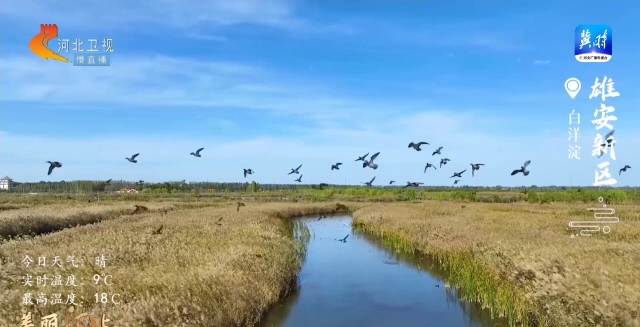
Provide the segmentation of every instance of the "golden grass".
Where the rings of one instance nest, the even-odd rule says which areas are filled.
[[[83,298],[84,311],[106,314],[118,326],[254,326],[265,312],[291,290],[301,263],[290,223],[276,218],[335,212],[336,203],[259,203],[243,197],[247,207],[237,207],[237,201],[172,203],[168,202],[149,202],[135,203],[149,208],[149,212],[133,215],[134,203],[117,202],[106,204],[75,202],[62,205],[34,205],[0,212],[0,231],[11,225],[34,229],[49,220],[65,226],[83,225],[89,215],[110,217],[98,224],[73,228],[33,238],[10,241],[0,245],[0,326],[18,325],[20,299],[27,289],[20,282],[25,274],[75,275],[88,281],[97,273],[113,275],[113,286],[95,286],[88,282],[72,291]],[[640,213],[639,206],[616,205],[621,220],[609,235],[569,238],[568,221],[589,218],[584,205],[515,203],[511,204],[467,203],[426,201],[419,203],[349,203],[339,211],[355,211],[354,226],[382,237],[400,251],[419,251],[434,256],[445,269],[448,283],[454,284],[464,298],[481,302],[496,313],[508,313],[511,319],[523,319],[537,326],[640,326]],[[83,258],[87,264],[79,268],[27,269],[19,264],[26,254],[34,256]],[[95,292],[104,292],[122,294],[123,304],[104,307],[92,303]],[[102,253],[110,259],[104,272],[93,266],[94,258]],[[55,309],[44,307],[33,311],[48,314]],[[62,315],[64,308],[58,307],[58,314]]]
[[[490,204],[442,202],[426,202],[419,204],[398,204],[372,205],[355,212],[354,225],[358,228],[385,237],[400,250],[416,250],[433,256],[444,265],[450,282],[461,288],[461,292],[467,299],[479,301],[497,313],[508,312],[512,319],[519,318],[533,325],[546,326],[640,326],[640,223],[639,206],[615,205],[622,222],[613,226],[609,235],[570,238],[569,220],[583,220],[589,217],[584,205],[553,204],[545,205],[520,203],[516,204]]]
[[[10,210],[22,209],[30,206],[23,204],[0,204],[0,212]]]
[[[167,213],[146,213],[118,218],[91,225],[74,228],[30,239],[13,241],[0,245],[0,322],[0,326],[18,325],[22,296],[29,289],[21,284],[22,276],[45,274],[66,276],[71,274],[84,279],[84,285],[63,287],[66,292],[73,291],[84,306],[83,310],[99,314],[106,313],[114,326],[254,326],[267,309],[279,301],[294,285],[301,263],[301,258],[296,248],[290,221],[275,218],[286,218],[308,214],[328,213],[336,209],[336,204],[261,204],[249,203],[238,211],[235,203],[227,203],[218,207],[171,211]],[[63,267],[25,267],[19,263],[27,255],[49,257],[60,256],[63,260]],[[106,307],[93,303],[95,292],[120,293],[123,303]],[[113,275],[112,286],[95,286],[90,283],[95,273]],[[77,268],[66,266],[67,255],[82,259],[84,264]],[[104,269],[96,268],[94,258],[103,254],[109,259]],[[43,315],[53,312],[53,308],[34,307],[33,311]],[[64,316],[64,307],[57,306],[57,314]],[[47,288],[33,289],[29,291],[35,294]],[[152,235],[162,225],[162,234]]]
[[[71,206],[68,204],[34,206],[12,210],[0,211],[0,240],[23,236],[32,236],[44,234],[61,230],[67,228],[95,223],[105,220],[117,218],[121,216],[137,213],[135,205],[131,203],[105,204],[82,203]],[[155,204],[153,203],[146,203],[147,210],[156,211],[165,211],[174,209],[175,205],[164,203]]]

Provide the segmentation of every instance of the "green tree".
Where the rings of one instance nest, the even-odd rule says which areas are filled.
[[[254,181],[253,181],[247,186],[247,190],[250,192],[258,192],[260,188],[260,185]]]

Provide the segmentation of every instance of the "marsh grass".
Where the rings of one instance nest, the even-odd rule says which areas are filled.
[[[21,209],[29,207],[28,205],[24,204],[0,204],[0,212],[4,211],[11,210]]]
[[[227,203],[219,206],[197,209],[179,209],[165,213],[151,212],[128,216],[36,237],[31,239],[10,241],[0,245],[0,291],[0,326],[17,326],[23,293],[75,293],[83,311],[98,314],[106,313],[114,326],[254,326],[268,309],[294,290],[310,234],[306,227],[286,219],[300,215],[326,213],[335,211],[335,204],[262,204],[248,203],[242,211],[236,212],[235,203]],[[113,286],[95,286],[88,282],[77,287],[65,286],[63,291],[53,291],[49,287],[29,288],[21,284],[23,275],[74,275],[87,281],[96,273],[113,275]],[[63,267],[25,267],[19,263],[27,255],[65,258],[71,255],[85,263],[76,268],[68,266],[63,262]],[[123,304],[104,306],[93,303],[95,292],[120,293]],[[35,307],[31,308],[37,316],[57,311],[62,316],[64,308]],[[96,268],[94,258],[102,254],[108,258],[106,268]],[[161,235],[151,235],[160,224],[165,226]]]
[[[393,251],[408,253],[415,255],[425,256],[431,261],[437,263],[436,268],[442,271],[448,287],[452,287],[459,298],[464,301],[473,302],[490,311],[492,317],[507,318],[510,325],[515,326],[518,320],[524,320],[522,314],[527,312],[526,305],[516,293],[515,288],[501,283],[499,278],[491,271],[480,264],[465,252],[452,253],[434,250],[430,251],[418,250],[415,243],[407,236],[400,235],[395,232],[377,228],[360,221],[353,224],[353,228],[358,231],[371,234],[381,239],[384,247]]]
[[[388,246],[399,251],[422,253],[429,256],[445,270],[445,279],[463,299],[479,303],[499,316],[506,316],[512,326],[606,326],[627,327],[640,325],[640,261],[640,226],[637,215],[638,206],[616,205],[621,222],[612,226],[612,234],[572,238],[568,226],[569,220],[584,220],[589,217],[579,212],[586,211],[585,205],[527,204],[494,204],[468,203],[465,208],[450,202],[428,202],[420,204],[393,204],[368,206],[354,213],[354,228],[385,238]]]
[[[54,232],[73,227],[96,223],[106,220],[115,219],[124,216],[140,213],[145,211],[145,209],[136,209],[133,204],[120,204],[114,205],[108,205],[104,204],[96,205],[91,205],[87,204],[71,206],[67,204],[59,205],[47,205],[37,206],[7,211],[0,211],[0,242],[16,238],[31,237]],[[164,212],[175,209],[175,206],[170,204],[146,204],[150,207],[141,206],[147,210]]]
[[[298,220],[290,219],[285,219],[282,221],[285,227],[286,233],[292,240],[294,240],[296,255],[300,261],[302,265],[306,259],[307,248],[311,237],[311,233],[307,225],[303,222]]]
[[[122,294],[123,304],[104,307],[91,303],[95,292],[107,289],[88,285],[64,289],[84,297],[83,311],[106,314],[119,326],[254,326],[268,309],[295,290],[298,273],[305,258],[310,232],[302,222],[287,219],[306,215],[354,213],[353,228],[381,237],[386,247],[395,251],[424,255],[434,261],[460,297],[488,308],[497,316],[506,316],[512,325],[547,326],[639,326],[640,295],[640,209],[633,205],[615,205],[621,221],[610,234],[570,239],[569,220],[587,220],[591,215],[584,204],[532,203],[474,203],[463,193],[430,196],[455,197],[457,202],[421,200],[426,192],[394,192],[381,191],[375,197],[403,197],[401,203],[364,202],[366,195],[322,193],[322,201],[307,203],[302,195],[274,201],[272,197],[230,195],[229,200],[167,197],[157,201],[113,202],[90,203],[63,198],[51,205],[48,201],[9,204],[24,207],[0,211],[0,229],[13,223],[27,230],[50,221],[64,221],[71,226],[82,225],[88,213],[113,215],[97,224],[76,227],[32,238],[7,241],[0,248],[0,326],[17,325],[21,296],[28,290],[19,283],[25,274],[73,274],[88,280],[96,273],[107,273],[115,276],[108,292]],[[25,268],[19,264],[26,254],[33,256],[75,256],[89,263],[83,267],[39,270]],[[90,264],[101,253],[113,258],[103,272]],[[150,211],[136,215],[116,215],[133,211],[133,204],[145,205]],[[237,213],[235,202],[241,199],[248,205]],[[59,309],[33,308],[39,314],[47,314]],[[160,225],[165,226],[161,235],[151,235]],[[335,201],[351,200],[338,207]],[[30,289],[35,294],[42,290]]]

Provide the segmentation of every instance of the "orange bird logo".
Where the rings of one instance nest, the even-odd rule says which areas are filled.
[[[48,44],[51,39],[58,37],[58,29],[57,24],[40,24],[40,33],[33,37],[29,44],[31,51],[36,55],[46,60],[52,59],[68,63],[71,62],[66,58],[48,48]]]

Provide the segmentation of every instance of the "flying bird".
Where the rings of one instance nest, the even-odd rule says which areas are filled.
[[[205,148],[200,148],[194,152],[191,152],[190,155],[193,155],[195,157],[201,157],[200,152]]]
[[[462,181],[457,179],[454,181],[454,185],[455,185],[459,182]]]
[[[124,158],[127,160],[132,163],[137,163],[136,157],[140,154],[138,153],[137,153],[133,155],[129,158]]]
[[[444,148],[441,146],[437,148],[432,154],[432,156],[435,156],[437,154],[441,154],[441,150]]]
[[[615,131],[616,130],[612,130],[608,133],[607,133],[603,139],[603,141],[605,141],[606,142],[599,145],[603,148],[612,147],[615,143],[613,138],[612,137]],[[603,156],[605,152],[604,149],[599,153],[598,158],[599,158]]]
[[[449,178],[452,178],[457,177],[462,178],[462,174],[467,171],[466,170],[466,169],[460,172],[456,173],[455,173]]]
[[[152,234],[153,235],[157,235],[161,234],[163,229],[163,226],[162,223],[158,229],[153,231]]]
[[[424,173],[426,173],[426,170],[430,167],[431,167],[435,170],[436,170],[435,166],[430,163],[426,163],[426,165],[424,169]]]
[[[614,139],[610,137],[612,137],[615,131],[616,130],[612,130],[608,133],[607,133],[603,139],[603,140],[607,142],[600,145],[603,147],[606,147],[604,146],[610,147],[614,144],[612,143]]]
[[[240,209],[240,207],[245,207],[246,205],[242,202],[237,202],[237,211],[241,210]],[[218,221],[219,222],[221,219],[218,220]]]
[[[301,180],[303,175],[300,175],[299,178],[298,178],[294,181],[298,181],[297,182],[301,183]]]
[[[512,176],[517,174],[519,173],[523,173],[524,177],[525,176],[529,175],[529,170],[527,170],[528,165],[531,163],[531,160],[527,160],[521,168],[513,171],[511,174]]]
[[[447,164],[447,163],[451,160],[447,158],[443,158],[442,160],[441,158],[440,164],[440,168],[442,168],[442,166]]]
[[[52,175],[51,174],[54,168],[61,168],[62,166],[63,165],[59,162],[55,161],[51,162],[52,161],[47,161],[50,165],[48,169],[48,175]]]
[[[633,168],[628,165],[625,165],[624,167],[619,170],[619,176],[622,172],[626,172],[628,168],[629,169]]]
[[[389,185],[391,185],[396,182],[392,180],[389,182]]]
[[[344,238],[336,240],[344,243],[346,243],[347,237],[348,239],[349,235],[348,233]]]
[[[106,181],[105,182],[106,185],[110,185],[112,180],[113,179],[110,179]]]
[[[373,155],[372,155],[368,161],[366,160],[364,160],[363,164],[363,168],[369,167],[370,168],[374,169],[374,170],[378,168],[378,165],[374,163],[374,161],[378,156],[381,153],[379,152],[378,152]]]
[[[419,187],[421,185],[425,183],[417,182],[407,182],[407,186],[406,184],[403,188],[414,187]]]
[[[485,164],[474,164],[472,163],[470,164],[472,168],[472,176],[473,178],[474,174],[475,171],[480,169],[480,166],[482,166]]]
[[[218,226],[222,225],[221,222],[223,218],[224,217],[218,217],[220,218],[216,221],[216,225],[220,225]],[[237,210],[238,211],[240,206],[242,205],[238,205]],[[242,207],[244,205],[243,203]]]
[[[372,184],[376,177],[374,176],[369,182],[365,182],[362,184],[365,184],[367,186],[372,186]]]
[[[420,142],[416,143],[413,142],[409,143],[408,148],[413,148],[417,151],[421,151],[421,146],[427,144],[425,145],[429,145],[429,143],[425,142]]]
[[[247,175],[250,175],[254,173],[254,171],[253,170],[249,168],[250,169],[244,169],[243,167],[244,173],[244,174],[245,179]]]
[[[296,168],[294,169],[295,168],[291,168],[291,172],[289,173],[288,174],[288,175],[292,174],[296,173],[294,174],[299,174],[299,170],[302,166],[302,164],[300,165]]]
[[[363,156],[357,158],[359,159],[354,160],[357,161],[365,161],[367,156],[370,154],[368,153]]]
[[[138,180],[140,181],[136,182],[136,184],[141,185],[145,183],[143,180]]]
[[[339,162],[331,166],[331,170],[339,170],[339,166],[343,164]]]

